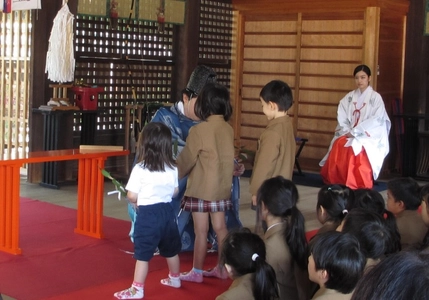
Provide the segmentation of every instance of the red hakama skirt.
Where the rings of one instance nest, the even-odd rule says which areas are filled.
[[[373,180],[372,169],[365,150],[364,147],[359,154],[355,156],[352,147],[344,147],[347,141],[347,136],[342,136],[335,141],[327,160],[321,170],[321,175],[325,184],[343,184],[352,189],[365,188],[371,189],[373,186]]]

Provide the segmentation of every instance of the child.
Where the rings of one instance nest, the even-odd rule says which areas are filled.
[[[428,228],[429,226],[429,184],[427,184],[421,188],[420,193],[420,197],[422,201],[421,203],[422,207],[421,216],[423,221]],[[429,231],[428,231],[425,236],[424,240],[421,242],[423,242],[423,246],[424,248],[429,250]]]
[[[322,233],[327,231],[336,230],[353,205],[354,201],[354,197],[353,190],[344,185],[335,184],[337,185],[325,185],[319,190],[316,209],[317,216],[320,222],[323,226],[319,229],[318,233]]]
[[[417,210],[421,203],[419,192],[420,188],[417,182],[410,177],[406,178],[396,178],[387,182],[387,209],[395,215],[399,232],[401,236],[401,243],[403,248],[419,243],[422,241],[427,231],[427,228]]]
[[[229,289],[225,292],[217,297],[216,300],[240,299],[257,300],[266,300],[277,299],[278,293],[276,282],[276,276],[274,270],[266,261],[266,254],[264,242],[259,236],[250,232],[250,230],[244,228],[239,231],[232,231],[226,236],[220,257],[221,264],[224,264],[230,278],[234,280]]]
[[[178,187],[178,174],[176,164],[172,156],[171,146],[171,132],[165,124],[153,122],[146,125],[140,135],[137,148],[138,158],[138,163],[133,169],[126,187],[128,191],[127,196],[130,202],[137,206],[137,213],[134,236],[134,257],[136,261],[134,276],[134,280],[131,287],[125,290],[115,293],[114,296],[119,299],[140,299],[144,297],[144,285],[148,272],[148,264],[157,247],[161,256],[166,257],[169,270],[169,278],[161,280],[161,284],[177,288],[182,285],[179,277],[180,263],[178,255],[181,249],[181,242],[173,209],[170,203]]]
[[[207,235],[210,219],[217,236],[218,252],[222,250],[222,241],[227,233],[225,218],[225,211],[230,210],[232,205],[230,200],[234,159],[233,129],[227,122],[231,117],[232,109],[227,88],[218,84],[208,84],[198,96],[195,105],[195,115],[203,121],[191,128],[184,148],[178,158],[179,179],[189,174],[186,190],[182,205],[183,210],[192,212],[195,235],[193,269],[189,272],[181,274],[180,278],[185,281],[202,282],[203,276],[213,276],[226,279],[227,274],[217,267],[203,273],[203,268],[207,247]]]
[[[250,183],[250,192],[252,196],[252,205],[257,206],[256,195],[259,188],[265,180],[280,175],[287,179],[292,179],[292,175],[294,166],[296,145],[293,129],[292,121],[288,116],[287,112],[293,103],[292,91],[286,83],[279,80],[274,80],[265,85],[259,94],[263,112],[269,121],[267,126],[260,136]]]
[[[300,211],[296,206],[299,198],[297,188],[293,182],[280,176],[265,180],[259,189],[257,195],[257,204],[258,218],[261,218],[266,224],[266,229],[264,237],[267,253],[267,262],[274,268],[278,284],[280,299],[309,299],[310,295],[307,293],[311,290],[307,270],[308,247],[305,235],[304,217]]]
[[[351,299],[354,300],[389,300],[393,299],[398,300],[407,300],[412,299],[429,300],[429,278],[428,274],[429,266],[429,261],[428,256],[416,251],[401,251],[388,257],[363,276],[357,285]]]
[[[320,288],[313,297],[312,300],[350,299],[354,288],[361,277],[365,266],[365,258],[360,249],[359,243],[355,237],[351,235],[335,231],[331,231],[315,235],[310,244],[310,254],[308,262],[309,279],[318,284]]]
[[[354,236],[358,239],[361,249],[366,258],[366,264],[365,271],[377,264],[387,255],[398,252],[401,248],[400,241],[400,237],[396,227],[391,228],[383,216],[374,212],[361,208],[354,208],[348,213],[343,222],[342,231],[344,233],[348,233]]]
[[[395,237],[395,241],[400,240],[400,236],[397,225],[395,216],[391,212],[386,209],[386,204],[384,199],[382,195],[378,191],[371,189],[362,188],[354,191],[354,204],[352,209],[357,208],[363,208],[370,211],[374,212],[383,217],[386,221],[387,225],[390,229],[398,237]],[[395,248],[399,245],[394,245]]]

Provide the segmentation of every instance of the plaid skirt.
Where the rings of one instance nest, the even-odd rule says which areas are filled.
[[[184,196],[184,197],[181,203],[181,207],[184,211],[193,212],[223,212],[232,209],[232,203],[230,199],[219,200],[215,201],[209,201],[193,197]]]

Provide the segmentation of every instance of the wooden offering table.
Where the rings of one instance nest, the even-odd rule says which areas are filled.
[[[79,160],[78,165],[77,224],[74,232],[96,238],[103,238],[103,232],[102,228],[103,206],[104,178],[100,171],[104,166],[105,161],[107,157],[129,155],[129,150],[118,150],[106,148],[91,150],[85,149],[57,150],[34,152],[30,152],[27,158],[8,159],[6,160],[0,159],[0,251],[15,254],[21,254],[22,250],[19,248],[20,206],[20,168],[23,164],[30,163],[39,163],[56,161]]]

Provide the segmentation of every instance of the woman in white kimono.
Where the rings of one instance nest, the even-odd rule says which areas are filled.
[[[365,65],[358,65],[353,72],[357,87],[357,89],[348,93],[339,103],[337,114],[338,124],[336,128],[334,137],[330,145],[328,152],[319,164],[322,167],[321,174],[325,184],[344,184],[352,189],[365,188],[373,188],[373,180],[378,178],[384,158],[389,153],[389,144],[388,137],[391,126],[391,123],[386,111],[382,97],[369,85],[371,78],[371,71],[369,67]]]

